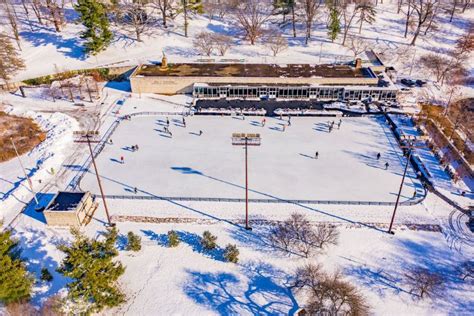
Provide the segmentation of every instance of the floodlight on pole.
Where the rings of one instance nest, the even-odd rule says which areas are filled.
[[[87,131],[85,132],[81,132],[77,133],[80,137],[85,137],[87,142],[90,153],[91,159],[93,165],[101,196],[104,205],[104,209],[106,214],[107,220],[109,226],[115,226],[115,224],[111,222],[105,197],[102,185],[98,171],[93,152],[91,144],[91,142],[100,142],[96,140],[91,140],[91,138],[95,138],[99,135],[98,131]],[[83,142],[80,138],[75,142]]]
[[[232,145],[237,146],[244,146],[245,152],[245,230],[251,230],[248,219],[248,146],[260,146],[261,140],[260,134],[256,133],[257,134],[247,133],[232,133]]]
[[[404,171],[399,189],[396,200],[394,208],[389,227],[388,232],[388,233],[393,234],[392,228],[399,203],[400,198],[407,172],[410,161],[412,155],[412,151],[416,148],[423,148],[427,146],[415,146],[413,141],[412,141],[408,139],[408,145],[404,146],[399,146],[403,149],[407,149],[408,151],[407,156],[407,160],[405,164]]]

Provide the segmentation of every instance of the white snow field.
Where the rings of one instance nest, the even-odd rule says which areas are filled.
[[[99,172],[102,178],[106,195],[131,195],[155,197],[206,198],[244,198],[245,190],[244,146],[232,146],[231,135],[236,132],[261,133],[261,146],[249,146],[249,198],[262,200],[314,200],[394,202],[400,185],[405,161],[393,135],[383,117],[343,117],[340,129],[336,126],[340,118],[312,118],[292,117],[290,127],[286,118],[266,118],[266,125],[261,127],[262,117],[219,117],[195,116],[186,118],[186,128],[182,124],[182,116],[135,116],[130,121],[123,120],[112,136],[113,144],[108,144],[97,159]],[[410,171],[406,180],[401,201],[413,200],[423,194],[422,186]],[[92,167],[80,184],[81,189],[99,193]],[[335,127],[332,132],[328,132],[328,121],[336,121]],[[163,131],[169,118],[171,135]],[[129,148],[137,143],[139,151],[133,151]],[[380,160],[375,159],[378,152],[382,154]],[[416,198],[413,192],[418,188]],[[319,157],[314,158],[317,150]],[[386,161],[390,166],[385,169]]]

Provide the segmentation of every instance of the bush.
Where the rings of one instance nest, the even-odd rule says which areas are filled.
[[[224,257],[228,262],[237,263],[238,261],[239,251],[236,245],[228,244],[225,249],[224,252]]]
[[[41,277],[40,277],[42,281],[44,281],[49,282],[53,280],[53,277],[47,268],[42,268],[41,271]]]
[[[129,231],[127,236],[128,238],[128,242],[126,248],[127,251],[140,251],[141,249],[141,237],[135,234],[131,231]]]
[[[215,249],[217,245],[216,243],[217,237],[213,235],[208,231],[205,231],[203,234],[201,241],[201,245],[202,245],[204,249],[209,250]]]
[[[172,230],[168,232],[168,243],[169,247],[176,247],[178,246],[180,242],[178,234],[173,230]]]

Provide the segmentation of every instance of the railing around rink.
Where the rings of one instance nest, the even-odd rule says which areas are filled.
[[[355,205],[378,206],[393,206],[395,202],[373,201],[348,201],[326,200],[300,200],[280,199],[277,198],[273,199],[249,199],[249,203],[272,203],[295,204],[315,204],[338,205]],[[105,195],[105,198],[110,199],[115,199],[148,200],[178,201],[195,202],[230,202],[241,203],[245,202],[245,199],[237,198],[223,198],[215,197],[217,198],[205,197],[172,197],[141,195]],[[406,201],[400,202],[399,205],[409,206],[418,204],[423,200],[425,196],[420,196],[420,197]]]

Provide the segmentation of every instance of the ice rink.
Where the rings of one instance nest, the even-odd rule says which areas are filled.
[[[169,117],[171,135],[163,131],[168,118],[153,116],[136,116],[129,120],[122,121],[112,136],[113,144],[108,144],[96,160],[106,195],[130,195],[159,197],[204,198],[245,198],[244,146],[232,146],[231,133],[260,133],[262,139],[260,147],[249,147],[249,186],[251,199],[316,200],[394,202],[399,188],[405,160],[397,143],[383,117],[344,117],[338,130],[339,118],[310,117],[291,117],[291,126],[282,127],[288,124],[287,118],[266,118],[266,125],[262,126],[262,117],[248,117],[244,119],[226,116],[195,116],[186,118],[186,128],[181,124],[182,116]],[[401,202],[414,198],[415,187],[422,194],[421,185],[414,177],[411,167],[402,194]],[[87,173],[80,183],[81,189],[99,193],[94,173]],[[328,124],[335,120],[333,132],[328,132]],[[130,146],[138,144],[140,150],[132,152]],[[319,152],[319,157],[315,160],[315,151]],[[376,157],[377,153],[382,154],[379,161]],[[119,162],[122,155],[125,163]],[[390,166],[385,169],[386,161]]]

